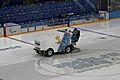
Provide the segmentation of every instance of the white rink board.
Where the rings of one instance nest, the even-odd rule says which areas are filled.
[[[100,20],[98,18],[94,18],[93,21],[93,22],[98,21]]]
[[[52,26],[43,25],[43,29],[45,29],[54,28]]]
[[[62,24],[64,25],[57,25],[53,27],[58,27],[67,26],[67,24]]]
[[[63,26],[67,26],[69,24],[63,24]]]
[[[42,30],[43,26],[36,26],[36,30]]]
[[[88,20],[85,19],[84,22],[93,22],[94,20],[95,19],[91,18]]]
[[[29,27],[29,31],[35,31],[35,27]]]
[[[3,28],[0,28],[0,36],[4,36],[4,33]]]
[[[77,20],[75,21],[71,21],[70,24],[72,25],[77,24],[81,24],[85,21],[81,20]]]
[[[28,28],[23,28],[22,27],[21,32],[28,32]]]

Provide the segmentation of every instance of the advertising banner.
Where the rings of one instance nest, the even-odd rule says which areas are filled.
[[[17,24],[13,23],[7,23],[3,25],[6,27],[6,35],[17,34],[21,32],[21,26]]]
[[[35,31],[35,27],[29,27],[29,31]]]
[[[36,26],[36,30],[42,30],[42,27],[44,26]]]
[[[21,32],[28,32],[28,28],[21,28]]]

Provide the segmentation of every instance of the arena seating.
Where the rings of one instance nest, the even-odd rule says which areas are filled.
[[[97,8],[96,10],[94,0],[79,0],[75,1],[63,2],[58,1],[60,2],[52,2],[54,1],[50,2],[42,3],[27,5],[22,6],[22,5],[19,6],[5,7],[0,8],[0,23],[3,22],[12,22],[17,23],[26,22],[38,20],[51,18],[55,18],[63,15],[68,15],[70,13],[74,13],[74,15],[90,14],[94,12],[97,12]]]

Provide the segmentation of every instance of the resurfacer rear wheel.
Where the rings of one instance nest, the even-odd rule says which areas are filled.
[[[70,53],[72,50],[72,46],[70,45],[68,46],[66,46],[65,51],[65,53]]]

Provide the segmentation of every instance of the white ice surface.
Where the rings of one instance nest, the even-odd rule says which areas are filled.
[[[97,50],[101,49],[106,49],[109,51],[120,50],[120,38],[113,37],[105,35],[103,35],[95,33],[84,31],[81,30],[81,37],[78,43],[77,42],[77,47],[84,51],[83,53],[73,54],[67,55],[69,54],[63,54],[62,57],[61,56],[61,55],[54,55],[54,57],[58,58],[58,59],[55,59],[56,64],[58,62],[59,62],[59,58],[60,58],[63,58],[63,56],[69,58],[72,56],[76,56],[78,57],[82,55],[85,56],[97,56],[99,52]],[[18,41],[12,40],[8,38],[0,38],[0,49],[1,49],[13,46],[21,46],[21,48],[11,49],[3,51],[0,51],[0,69],[7,66],[11,66],[14,64],[18,64],[33,60],[35,60],[39,58],[43,58],[43,56],[36,56],[34,51],[33,50],[33,46],[29,44],[23,43]],[[49,80],[119,80],[120,78],[120,64],[116,64],[109,67],[105,67],[100,69],[88,71],[79,74],[77,73],[73,74],[72,76],[68,75],[60,75],[54,76],[51,78],[46,79]],[[120,20],[112,20],[108,22],[102,22],[91,24],[83,25],[79,27],[84,29],[91,30],[102,33],[118,36],[120,37]],[[49,34],[48,33],[48,31],[39,32],[35,32],[33,33],[20,35],[14,36],[10,36],[10,37],[24,41],[31,43],[33,43],[34,40],[37,36],[42,34],[42,36],[41,37],[45,39],[46,38],[45,35],[54,35],[55,34],[53,34],[55,30],[51,30],[53,31],[49,31]],[[47,78],[51,72],[40,71],[42,73],[38,74],[41,75],[39,76],[46,75]],[[100,39],[101,37],[105,37],[105,39]],[[23,77],[22,80],[28,80]],[[53,60],[52,58],[49,58],[49,60]],[[0,74],[2,74],[2,71],[0,71]],[[8,71],[8,77],[10,73]],[[40,80],[36,78],[35,80]],[[2,76],[6,77],[5,75]],[[90,52],[88,51],[91,50]],[[103,54],[105,53],[100,53]],[[5,71],[4,69],[3,72]],[[113,76],[112,74],[113,71]],[[40,79],[43,80],[45,79]],[[85,51],[83,50],[87,50]],[[51,61],[50,63],[52,63]],[[47,67],[49,67],[48,65]],[[14,78],[13,80],[15,80]],[[114,75],[115,74],[117,75]],[[108,76],[105,76],[106,75]]]

